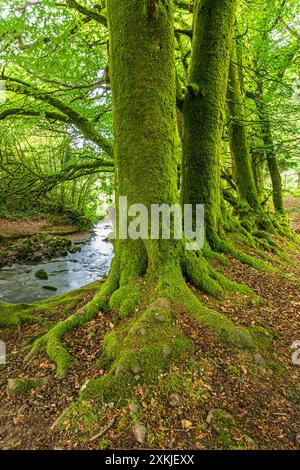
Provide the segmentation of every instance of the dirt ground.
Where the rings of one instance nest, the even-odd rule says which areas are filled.
[[[44,354],[28,363],[24,363],[25,352],[20,347],[41,333],[41,325],[29,325],[19,330],[4,330],[0,337],[7,344],[8,352],[19,351],[15,359],[0,370],[0,449],[137,449],[141,448],[170,449],[286,449],[295,450],[300,448],[300,367],[292,364],[292,343],[300,338],[300,253],[294,252],[285,270],[285,276],[269,272],[258,271],[231,258],[229,266],[224,268],[224,273],[233,279],[247,284],[264,300],[260,306],[240,294],[230,295],[225,301],[218,301],[208,296],[198,293],[201,302],[225,314],[238,325],[263,327],[268,330],[272,339],[272,363],[247,352],[223,346],[214,334],[182,311],[176,313],[175,320],[184,332],[193,341],[193,356],[185,357],[167,372],[162,372],[153,385],[137,385],[135,392],[135,402],[139,408],[138,418],[130,410],[130,403],[120,409],[113,403],[100,408],[92,401],[84,403],[92,420],[75,414],[72,419],[65,421],[62,428],[53,426],[64,410],[77,400],[80,389],[88,379],[106,374],[105,370],[94,368],[95,361],[100,356],[104,336],[115,327],[112,316],[101,313],[89,324],[65,336],[64,342],[71,354],[79,361],[79,365],[71,370],[67,380],[58,381],[53,378],[54,366]],[[9,378],[52,376],[48,384],[16,399],[7,397],[6,386]],[[221,409],[233,416],[234,424],[229,434],[216,432],[207,422],[208,413],[214,409]],[[144,424],[149,433],[145,444],[138,444],[133,433],[133,426],[137,421]],[[56,316],[48,319],[54,321],[65,317],[58,306]],[[91,292],[82,299],[83,304],[92,297]]]
[[[49,217],[45,218],[28,219],[12,221],[4,218],[0,218],[0,238],[19,238],[26,237],[37,234],[43,232],[56,235],[60,234],[61,235],[77,232],[79,228],[74,225],[70,224],[66,224],[63,218],[56,218]]]

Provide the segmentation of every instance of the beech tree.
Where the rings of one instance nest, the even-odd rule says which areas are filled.
[[[28,72],[19,64],[18,72],[27,76],[18,78],[3,70],[2,78],[11,94],[0,115],[3,121],[17,115],[19,119],[41,116],[44,120],[73,125],[83,138],[95,144],[101,156],[98,169],[114,166],[117,220],[114,260],[108,277],[92,300],[69,317],[53,326],[28,347],[27,361],[44,349],[56,366],[56,378],[65,378],[74,361],[63,342],[65,333],[92,320],[100,310],[114,312],[117,326],[105,339],[99,365],[105,365],[107,373],[100,378],[89,381],[81,392],[80,399],[92,399],[98,402],[124,402],[134,393],[135,375],[139,374],[142,383],[150,383],[156,380],[158,374],[191,350],[191,343],[174,318],[182,309],[193,319],[211,330],[225,344],[253,352],[260,352],[259,332],[254,328],[237,327],[227,316],[201,305],[192,287],[221,299],[231,292],[254,296],[251,289],[224,276],[220,271],[211,267],[211,260],[226,264],[226,259],[220,252],[230,254],[239,260],[259,269],[278,272],[273,255],[285,260],[285,252],[273,238],[285,236],[295,242],[300,241],[291,229],[285,215],[262,209],[256,188],[245,116],[244,97],[239,75],[245,64],[238,64],[235,48],[236,23],[239,19],[238,0],[198,0],[194,2],[159,0],[106,0],[107,9],[71,0],[61,7],[81,18],[67,33],[68,37],[82,28],[98,42],[89,29],[91,21],[105,29],[105,55],[109,54],[108,67],[101,61],[100,67],[109,89],[106,105],[112,100],[113,138],[96,117],[101,100],[93,107],[85,95],[81,100],[69,82],[66,87],[59,80],[59,90],[54,89],[57,83],[36,75],[29,84]],[[185,239],[176,240],[174,220],[171,216],[171,238],[165,240],[161,223],[158,239],[146,236],[135,239],[123,237],[119,231],[123,208],[119,202],[123,197],[136,211],[128,217],[128,224],[139,210],[136,205],[142,205],[150,214],[152,205],[205,204],[205,246],[193,251],[185,250]],[[222,196],[226,190],[221,179],[220,157],[222,142],[228,129],[234,172],[226,179],[231,182],[230,194],[226,199]],[[35,321],[29,310],[15,313],[19,321]],[[178,111],[183,113],[182,144],[182,162],[179,157],[181,128],[178,124]],[[266,153],[272,151],[266,137],[267,127],[262,128]],[[100,70],[94,65],[88,73],[95,79]],[[228,90],[229,124],[225,121],[227,89]],[[15,101],[21,97],[21,107],[15,107]],[[259,120],[267,121],[258,108]],[[185,19],[178,12],[184,11],[188,15]],[[179,34],[184,40],[175,42]],[[178,165],[181,171],[178,185]],[[242,242],[245,250],[237,247]]]

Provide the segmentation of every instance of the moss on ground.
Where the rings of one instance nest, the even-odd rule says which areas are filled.
[[[80,396],[84,399],[92,398],[99,403],[107,403],[111,401],[119,405],[129,398],[133,396],[135,385],[143,383],[150,383],[156,380],[159,372],[167,370],[171,363],[177,360],[183,355],[191,352],[192,344],[182,333],[176,325],[170,309],[153,306],[141,314],[136,316],[125,325],[105,337],[102,356],[98,362],[98,366],[109,368],[109,372],[103,378],[90,380]]]
[[[16,397],[24,395],[33,389],[44,386],[48,381],[49,380],[46,376],[45,378],[25,378],[9,379],[8,384],[6,390],[7,395],[10,397]]]
[[[43,315],[47,315],[47,317],[56,316],[63,316],[71,311],[85,299],[87,293],[96,293],[103,281],[98,281],[81,288],[59,296],[41,301],[31,304],[16,304],[0,302],[0,330],[6,328],[15,327],[20,328],[22,324],[31,323],[45,323],[46,321],[43,317]]]

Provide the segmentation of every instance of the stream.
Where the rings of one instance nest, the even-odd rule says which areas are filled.
[[[81,287],[102,278],[108,274],[113,256],[113,245],[105,240],[112,229],[110,222],[105,221],[101,221],[94,228],[93,233],[88,241],[79,244],[81,251],[73,254],[69,253],[66,257],[59,257],[37,263],[15,264],[11,266],[7,266],[0,269],[0,301],[11,303],[30,303],[56,296]],[[40,280],[35,277],[35,272],[41,269],[45,270],[48,275],[48,280]]]

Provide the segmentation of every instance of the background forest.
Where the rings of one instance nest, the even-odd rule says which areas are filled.
[[[2,90],[6,87],[5,101],[1,106],[1,193],[0,202],[3,215],[35,210],[48,212],[70,210],[94,218],[99,190],[111,194],[112,148],[113,137],[112,126],[111,93],[108,70],[108,33],[105,4],[88,1],[79,3],[72,0],[64,2],[47,1],[27,2],[14,0],[1,2],[1,69]],[[236,29],[237,55],[243,100],[243,118],[235,115],[236,110],[228,110],[223,134],[222,169],[223,185],[226,190],[236,190],[229,148],[229,127],[237,118],[246,128],[254,173],[261,201],[265,204],[271,202],[272,185],[269,171],[283,173],[283,189],[296,191],[299,185],[299,113],[300,86],[299,79],[299,20],[296,1],[272,1],[243,2]],[[192,22],[192,3],[175,2],[176,63],[178,86],[178,101],[188,83],[188,72],[191,54]],[[264,116],[259,116],[258,103]]]

